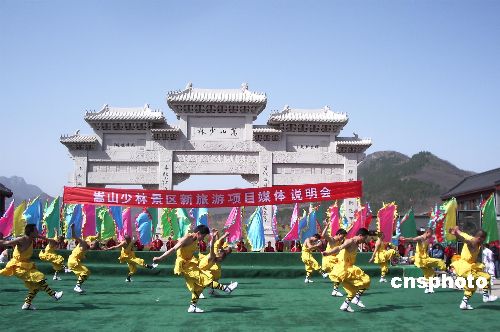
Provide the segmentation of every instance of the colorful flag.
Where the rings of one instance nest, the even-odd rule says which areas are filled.
[[[72,228],[71,226],[74,225],[75,237],[81,237],[82,223],[82,206],[79,204],[75,204],[77,205],[72,205],[72,208],[68,208],[66,211],[66,238],[69,239],[73,237]]]
[[[497,226],[494,196],[492,193],[489,198],[481,205],[482,229],[487,233],[486,242],[487,243],[493,244],[500,247],[498,230]]]
[[[172,237],[172,239],[177,240],[179,237],[179,225],[177,217],[176,210],[174,209],[165,208],[163,211],[161,218],[162,230],[162,235],[165,237]]]
[[[316,215],[316,211],[310,204],[310,210],[309,214],[304,210],[303,209],[303,214],[300,220],[299,221],[299,230],[298,228],[300,242],[303,243],[309,237],[310,237],[316,233],[317,233],[316,224],[317,224]]]
[[[224,226],[224,231],[230,233],[226,240],[230,243],[235,243],[239,241],[242,237],[242,233],[241,226],[242,226],[241,219],[241,209],[238,207],[233,207],[228,217]]]
[[[36,199],[30,202],[23,214],[24,219],[25,219],[27,224],[35,224],[39,232],[43,232],[42,221],[43,213],[42,209],[43,209],[41,201],[39,197],[36,198]]]
[[[109,206],[108,208],[109,212],[115,223],[118,230],[122,230],[123,229],[122,212],[122,207],[120,206]]]
[[[416,225],[413,208],[409,208],[411,209],[401,218],[399,228],[399,232],[401,236],[406,237],[415,237],[417,236]]]
[[[125,236],[130,236],[132,239],[134,235],[134,229],[132,224],[131,209],[130,207],[125,207],[127,208],[123,209],[122,216],[123,226],[123,230],[122,235]],[[123,241],[123,238],[118,240]]]
[[[442,208],[443,208],[445,214],[444,219],[444,224],[443,231],[445,235],[445,240],[449,242],[452,241],[456,241],[456,237],[453,235],[448,233],[449,228],[453,228],[457,226],[456,218],[457,212],[456,214],[458,204],[455,198],[452,198],[443,204]]]
[[[373,212],[372,211],[369,203],[368,203],[365,205],[366,209],[366,218],[364,222],[364,228],[369,229],[372,221],[373,216]]]
[[[361,205],[358,205],[358,209],[355,213],[354,220],[347,231],[347,238],[350,238],[356,235],[357,231],[364,226],[366,218],[367,209]]]
[[[299,211],[298,204],[296,203],[293,210],[290,222],[290,227],[293,228],[293,226],[297,221],[299,218]]]
[[[334,236],[339,229],[340,227],[340,221],[339,216],[340,218],[339,209],[336,201],[335,204],[329,207],[328,212],[329,217],[330,221],[330,226],[329,230],[331,236]]]
[[[23,217],[23,212],[25,211],[26,207],[27,206],[26,201],[22,201],[20,205],[19,206],[15,208],[14,212],[13,223],[13,236],[16,237],[21,236],[24,234],[24,230],[26,223],[26,222]]]
[[[285,241],[297,241],[299,238],[299,227],[298,208],[298,204],[295,204],[295,206],[292,214],[290,226],[291,228],[289,232],[287,233],[283,239]]]
[[[262,250],[265,246],[264,228],[263,223],[262,211],[262,207],[259,206],[251,216],[246,224],[247,228],[247,239],[252,251],[258,251]]]
[[[388,204],[384,204],[382,208],[378,211],[377,216],[377,229],[379,232],[383,232],[384,236],[383,241],[387,242],[391,242],[393,230],[394,230],[395,222],[397,214],[397,205],[393,202]]]
[[[201,225],[202,224],[208,227],[209,227],[208,222],[208,209],[206,208],[194,208],[190,210],[190,213],[191,217],[195,220],[195,226]]]
[[[152,230],[153,234],[156,234],[159,217],[158,208],[148,208],[147,210],[151,217],[152,221]]]
[[[83,218],[82,234],[84,239],[85,238],[90,236],[94,236],[97,234],[96,219],[96,207],[93,205],[88,204],[84,204],[82,208]]]
[[[96,219],[97,229],[100,230],[100,238],[103,240],[107,240],[116,236],[116,229],[114,220],[112,216],[110,215],[109,210],[106,206],[102,206],[97,209],[96,215]]]
[[[9,206],[3,215],[0,219],[0,233],[5,237],[11,234],[13,228],[14,222],[14,200],[12,200]]]
[[[56,234],[61,235],[62,233],[60,229],[60,208],[59,204],[60,198],[56,197],[49,206],[45,209],[44,214],[43,220],[45,224],[47,232],[47,238],[53,238]]]
[[[145,245],[149,245],[152,241],[152,220],[151,216],[145,208],[138,216],[136,220],[136,223],[139,234],[139,239],[141,244]]]
[[[180,238],[185,236],[189,231],[191,227],[191,221],[186,210],[183,208],[176,208],[176,213],[177,219],[179,226],[179,233],[178,237]]]
[[[273,213],[271,222],[271,226],[275,240],[278,240],[279,238],[279,234],[277,224],[277,205],[273,205],[272,208]]]

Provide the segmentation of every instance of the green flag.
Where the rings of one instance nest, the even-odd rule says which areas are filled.
[[[404,237],[416,237],[417,235],[415,218],[413,209],[410,209],[404,216],[401,220],[400,227],[401,235]]]
[[[44,213],[44,218],[43,220],[45,224],[47,232],[47,238],[53,238],[56,234],[61,235],[60,226],[60,211],[59,202],[60,198],[56,197],[48,207],[46,206]]]
[[[157,227],[158,223],[158,208],[149,208],[147,209],[152,219],[152,225],[153,235],[156,234]]]
[[[109,212],[108,207],[102,206],[97,209],[96,214],[96,228],[102,240],[106,240],[115,237],[116,233],[115,228],[115,224],[113,219]]]
[[[178,225],[179,238],[185,236],[189,231],[191,227],[191,220],[188,215],[188,214],[184,208],[177,208],[176,210],[176,214]]]
[[[489,198],[483,203],[481,208],[482,224],[482,229],[487,232],[486,243],[494,242],[499,240],[498,227],[497,229],[496,214],[494,200],[494,196],[492,193]]]
[[[175,209],[170,209],[166,208],[168,209],[163,209],[163,211],[161,219],[162,228],[163,230],[162,235],[165,237],[172,237],[172,239],[177,240],[179,237],[179,227],[177,219],[177,217]]]

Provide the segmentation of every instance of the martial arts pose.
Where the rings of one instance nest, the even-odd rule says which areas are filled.
[[[81,286],[88,278],[90,274],[90,270],[80,262],[85,258],[85,253],[92,246],[92,242],[95,241],[95,237],[88,237],[86,241],[80,238],[75,236],[74,225],[71,225],[72,231],[72,237],[78,244],[73,250],[71,254],[68,259],[68,266],[71,271],[78,277],[76,285],[73,290],[78,293],[85,293]]]
[[[434,258],[429,257],[428,253],[429,241],[432,237],[434,231],[429,227],[422,235],[412,238],[399,237],[402,241],[416,241],[416,248],[414,265],[420,268],[423,272],[424,278],[428,279],[427,280],[427,286],[425,289],[425,293],[434,293],[434,289],[429,287],[429,282],[430,278],[435,276],[435,268],[436,268],[442,271],[446,271],[446,265],[444,261],[440,259]]]
[[[149,269],[153,269],[157,267],[157,264],[151,264],[153,265],[146,264],[144,260],[135,256],[133,249],[135,241],[131,237],[127,235],[122,242],[114,246],[104,249],[105,251],[115,249],[121,248],[121,253],[119,259],[120,263],[127,263],[129,271],[127,276],[125,280],[127,282],[132,282],[131,276],[137,272],[137,265]]]
[[[228,285],[219,284],[218,282],[213,280],[206,274],[202,272],[198,265],[198,259],[194,254],[198,249],[198,242],[204,239],[209,233],[209,229],[204,225],[197,225],[192,233],[189,233],[178,241],[175,246],[168,250],[161,256],[153,258],[153,262],[158,262],[163,260],[174,252],[178,253],[174,269],[174,274],[181,275],[185,278],[187,289],[192,293],[190,305],[188,309],[188,313],[200,313],[204,311],[197,306],[198,299],[204,288],[209,287],[221,290],[227,293],[230,293],[237,287],[238,283],[234,282]]]
[[[396,249],[386,249],[386,242],[383,241],[384,233],[380,232],[376,235],[378,236],[372,256],[369,261],[371,263],[373,262],[379,265],[381,269],[381,277],[379,282],[388,282],[385,278],[389,270],[389,265],[393,256],[397,255]]]
[[[321,267],[312,254],[313,251],[319,251],[322,245],[321,240],[320,242],[321,236],[318,234],[314,234],[314,235],[306,239],[303,244],[302,249],[301,258],[305,266],[306,273],[306,277],[304,281],[306,283],[311,283],[313,282],[310,278],[314,271],[318,271],[322,274],[323,278],[329,277],[327,273],[323,271]]]
[[[449,233],[455,235],[460,240],[464,242],[460,257],[460,259],[452,263],[451,265],[454,269],[458,277],[469,278],[473,277],[473,288],[469,287],[469,282],[465,282],[464,292],[464,296],[460,304],[459,308],[463,310],[472,310],[473,308],[468,302],[476,290],[477,288],[476,281],[477,283],[478,278],[484,278],[486,284],[483,290],[483,302],[488,302],[495,301],[497,297],[490,294],[491,288],[490,280],[491,276],[487,273],[483,271],[484,265],[476,262],[482,245],[486,238],[487,233],[483,230],[477,231],[474,237],[464,232],[460,231],[458,227],[455,227],[449,230]]]
[[[61,280],[59,273],[65,269],[64,262],[64,257],[56,253],[57,246],[65,240],[63,236],[56,237],[56,239],[47,239],[48,242],[44,250],[39,251],[39,256],[40,260],[50,262],[55,272],[54,273],[53,280]]]
[[[333,270],[334,265],[338,263],[337,255],[333,255],[322,256],[322,270],[326,272],[333,284],[333,290],[331,294],[333,296],[342,297],[343,295],[338,289],[340,282],[335,275],[330,272]],[[329,251],[336,247],[341,245],[344,241],[347,234],[346,229],[340,229],[336,232],[335,236],[331,237],[328,233],[328,229],[331,225],[327,225],[322,233],[322,237],[326,239],[327,245],[325,251]]]
[[[365,228],[360,228],[354,237],[349,239],[345,240],[343,244],[328,251],[322,252],[322,255],[327,255],[338,254],[338,263],[334,265],[331,273],[340,281],[347,294],[345,301],[341,305],[340,310],[350,312],[354,311],[350,306],[351,303],[358,305],[360,307],[364,308],[365,306],[361,301],[360,296],[370,287],[370,278],[365,272],[355,265],[356,257],[359,244],[365,243],[368,235],[368,230]]]
[[[50,296],[56,300],[59,300],[63,294],[62,290],[57,292],[51,289],[48,285],[45,277],[43,273],[37,270],[35,264],[29,260],[33,253],[33,240],[38,237],[44,239],[44,237],[39,236],[35,225],[30,224],[25,226],[25,235],[16,239],[9,241],[0,240],[0,245],[9,246],[15,246],[12,259],[7,264],[4,269],[0,270],[0,275],[7,276],[15,276],[22,280],[29,291],[22,308],[24,310],[35,310],[36,308],[32,305],[32,301],[40,290],[44,291]]]
[[[219,281],[222,275],[220,263],[232,252],[232,250],[225,241],[225,240],[230,233],[226,233],[220,238],[217,230],[213,230],[211,234],[209,253],[207,255],[199,254],[199,267],[204,273],[208,274],[209,278],[215,281]],[[218,294],[214,288],[210,288],[209,294],[213,296],[217,296]],[[200,297],[203,298],[203,292]]]

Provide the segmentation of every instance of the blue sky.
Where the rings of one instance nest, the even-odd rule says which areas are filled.
[[[0,145],[0,176],[18,175],[53,195],[60,194],[73,166],[65,147],[59,143],[59,136],[79,129],[88,134],[92,131],[83,119],[85,109],[98,109],[104,104],[125,107],[141,106],[147,103],[162,110],[170,123],[176,123],[175,117],[166,104],[166,91],[184,88],[190,80],[195,87],[216,88],[235,88],[248,81],[250,90],[267,92],[268,106],[255,123],[264,125],[270,112],[286,105],[299,108],[318,108],[328,104],[336,111],[349,113],[349,123],[341,134],[373,138],[374,145],[367,151],[394,150],[410,155],[423,150],[428,150],[464,169],[480,172],[500,166],[500,141],[498,137],[500,114],[500,1],[42,1],[0,0],[0,119],[2,138]],[[202,177],[188,180],[184,187],[214,187],[215,181]],[[218,182],[222,188],[246,184],[233,177]]]

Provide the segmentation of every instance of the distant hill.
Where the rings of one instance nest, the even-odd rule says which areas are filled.
[[[358,178],[363,181],[364,200],[369,201],[374,213],[380,208],[383,202],[397,201],[399,212],[403,213],[412,206],[417,214],[429,211],[434,204],[440,202],[440,194],[444,193],[464,178],[475,173],[462,170],[447,161],[441,159],[429,152],[421,152],[410,157],[395,151],[380,151],[368,155],[358,168]]]
[[[35,185],[29,184],[21,177],[16,176],[8,177],[0,176],[0,183],[1,183],[8,188],[13,192],[13,197],[6,200],[7,207],[12,199],[15,199],[16,206],[24,200],[34,199],[39,195],[44,203],[47,200],[52,200],[53,198],[44,192],[40,188]]]

